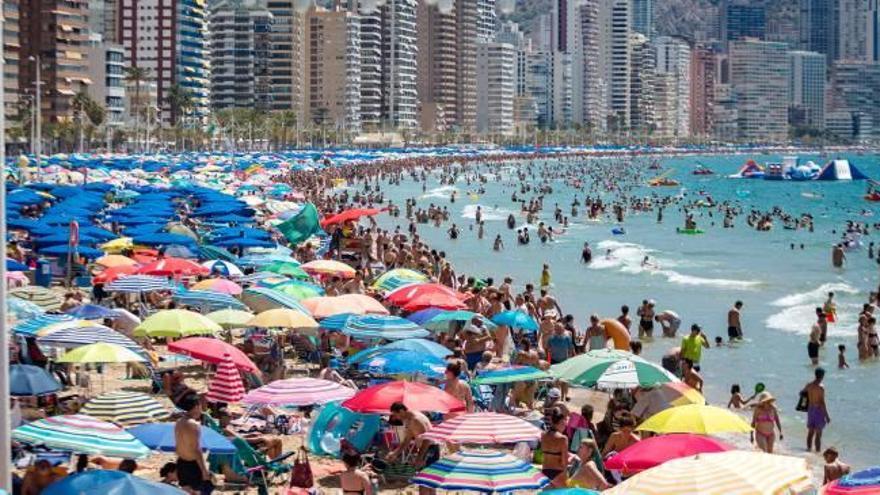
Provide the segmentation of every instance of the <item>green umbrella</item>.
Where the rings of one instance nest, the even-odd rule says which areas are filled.
[[[298,263],[291,261],[276,261],[263,268],[264,271],[272,272],[278,274],[283,275],[302,280],[311,280],[311,277],[300,267]]]
[[[588,387],[597,387],[606,389],[648,387],[664,383],[679,381],[676,377],[661,367],[628,352],[610,349],[603,349],[590,351],[582,355],[571,358],[550,368],[550,373],[555,377],[563,381],[576,385]]]

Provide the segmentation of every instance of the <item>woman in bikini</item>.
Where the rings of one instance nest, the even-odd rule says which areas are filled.
[[[568,438],[562,433],[565,429],[567,424],[567,418],[561,411],[555,410],[550,414],[549,429],[541,436],[541,449],[543,454],[542,473],[551,480],[550,488],[562,488],[567,486],[567,470],[569,461]]]
[[[343,495],[374,495],[373,484],[368,473],[360,469],[361,457],[357,452],[345,453],[342,457],[346,470],[340,474],[340,485]]]
[[[778,412],[775,403],[775,398],[768,392],[762,392],[756,398],[756,405],[753,413],[752,426],[754,430],[752,434],[752,439],[762,451],[769,453],[773,453],[776,436],[776,430],[779,429],[779,440],[783,439],[781,424]]]

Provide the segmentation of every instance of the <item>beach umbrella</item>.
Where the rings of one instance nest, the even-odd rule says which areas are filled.
[[[436,283],[419,283],[402,287],[386,294],[385,299],[392,304],[402,307],[417,298],[425,296],[448,296],[459,301],[463,299],[463,295],[444,285]],[[424,309],[431,306],[429,305],[419,309]],[[435,306],[445,309],[441,306]]]
[[[319,259],[304,264],[300,266],[302,270],[311,275],[316,275],[329,276],[343,278],[354,278],[356,270],[350,266],[339,261]]]
[[[249,287],[242,292],[241,299],[244,304],[253,311],[257,312],[261,312],[272,309],[283,308],[298,310],[306,314],[312,314],[309,310],[296,299],[285,294],[263,287]]]
[[[389,292],[399,288],[417,283],[423,283],[428,281],[428,277],[424,274],[414,270],[402,268],[398,268],[387,271],[377,278],[371,285],[374,289]]]
[[[111,423],[99,420],[83,414],[73,414],[47,417],[18,427],[12,433],[12,439],[26,444],[39,445],[52,449],[90,455],[99,455],[124,458],[139,458],[148,456],[151,452],[146,446],[128,432]]]
[[[13,332],[27,336],[38,336],[39,332],[51,326],[59,323],[76,321],[72,316],[64,314],[42,314],[36,316],[29,320],[20,322],[13,328]]]
[[[6,298],[7,311],[11,316],[17,320],[26,319],[30,319],[38,317],[44,314],[44,310],[39,306],[29,301],[14,297]]]
[[[464,324],[476,318],[482,320],[484,326],[491,329],[497,326],[482,315],[470,311],[462,310],[456,310],[454,311],[445,311],[436,315],[424,324],[425,328],[435,331],[448,331],[451,323],[457,323]]]
[[[804,458],[776,455],[752,451],[734,451],[702,454],[671,460],[651,469],[646,470],[603,492],[603,495],[665,495],[669,494],[684,495],[774,495],[802,493],[811,488],[811,476]]]
[[[405,318],[417,324],[422,325],[433,318],[439,314],[447,311],[448,310],[437,308],[427,308],[411,313]]]
[[[134,331],[134,336],[163,337],[172,337],[176,338],[200,335],[212,335],[223,330],[220,326],[199,313],[180,309],[159,311],[145,319]]]
[[[412,338],[410,339],[400,340],[378,347],[369,348],[355,354],[348,359],[348,364],[355,364],[381,354],[393,351],[409,351],[435,357],[442,360],[453,353],[447,347],[432,341],[420,338]],[[323,328],[323,322],[321,324]]]
[[[133,239],[136,244],[150,246],[182,245],[187,246],[195,246],[195,240],[183,235],[168,233],[149,233],[151,234],[137,235]],[[155,219],[149,218],[145,220],[151,221]]]
[[[323,296],[325,292],[323,288],[314,284],[302,281],[283,278],[282,280],[272,279],[264,279],[257,282],[257,286],[268,288],[274,291],[285,294],[298,300],[315,297]]]
[[[189,288],[192,290],[206,290],[235,296],[241,294],[243,288],[236,283],[226,279],[205,279],[194,284]]]
[[[632,412],[638,417],[646,418],[668,408],[692,404],[705,404],[706,400],[701,393],[683,382],[667,382],[640,393]]]
[[[848,474],[839,479],[828,484],[819,492],[823,495],[876,495],[880,494],[880,467],[872,467],[854,473]]]
[[[16,260],[7,258],[6,263],[6,271],[25,271],[30,270],[28,266]]]
[[[108,327],[80,320],[59,323],[43,328],[37,332],[37,343],[42,346],[50,347],[73,348],[103,342],[120,346],[138,352],[142,352],[142,347],[126,336]]]
[[[95,273],[92,280],[93,284],[99,284],[97,283],[106,284],[112,282],[123,276],[130,276],[136,274],[138,268],[136,264],[129,266],[120,266],[104,269],[99,272]]]
[[[669,408],[652,416],[639,425],[637,429],[643,431],[648,431],[656,433],[691,433],[709,435],[720,433],[747,433],[752,431],[752,427],[738,415],[726,409],[714,406],[694,404]]]
[[[94,259],[103,256],[104,252],[100,250],[85,246],[71,246],[68,244],[58,244],[37,250],[39,253],[46,256],[57,257],[72,255],[89,259]]]
[[[247,326],[263,328],[279,328],[302,329],[316,329],[320,326],[315,320],[306,314],[297,310],[281,308],[264,311],[258,314],[247,323]]]
[[[446,366],[446,362],[439,358],[424,355],[411,351],[397,350],[379,354],[361,362],[357,367],[363,371],[368,371],[373,375],[381,376],[410,375],[420,374],[432,379],[442,379]]]
[[[509,454],[492,450],[477,450],[473,451],[459,451],[443,458],[420,471],[410,480],[413,484],[436,489],[485,493],[505,493],[519,491],[536,491],[549,484],[550,480],[531,464]]]
[[[319,324],[321,329],[329,331],[341,331],[349,319],[359,315],[354,315],[350,313],[341,313],[320,320]]]
[[[248,311],[229,309],[225,309],[223,310],[215,311],[205,315],[208,318],[218,324],[225,329],[242,328],[246,327],[248,322],[253,318],[254,314]]]
[[[241,401],[245,404],[267,406],[288,406],[301,407],[348,399],[355,395],[355,390],[332,381],[313,378],[291,378],[275,381],[247,393]]]
[[[339,296],[329,296],[310,298],[305,299],[300,302],[315,318],[322,319],[332,316],[346,313],[357,315],[374,314],[385,315],[389,314],[388,310],[381,305],[378,301],[368,296],[360,294],[348,294]]]
[[[422,434],[421,438],[428,439],[439,442],[462,444],[500,444],[535,441],[539,440],[542,433],[541,429],[522,419],[510,415],[491,412],[477,412],[464,414],[445,421],[433,427],[429,431]]]
[[[409,312],[413,312],[428,308],[439,308],[449,310],[454,310],[465,309],[466,307],[459,296],[452,296],[439,293],[434,294],[423,294],[413,298],[408,302],[400,307],[405,311]],[[408,289],[403,287],[402,290]]]
[[[167,246],[164,250],[164,254],[168,257],[182,258],[187,259],[193,259],[197,258],[197,254],[189,247],[180,245],[173,245]]]
[[[507,326],[511,328],[529,331],[538,331],[538,324],[532,316],[520,310],[509,310],[497,314],[492,317],[491,320],[494,324]]]
[[[102,306],[91,304],[85,304],[69,309],[64,312],[76,318],[88,320],[97,320],[107,318],[113,318],[117,315],[113,311],[108,308]]]
[[[204,337],[190,337],[170,343],[168,347],[169,352],[185,355],[195,359],[214,364],[218,364],[223,362],[226,356],[229,356],[234,365],[239,369],[254,372],[258,371],[258,367],[253,362],[243,351],[231,344],[219,339]]]
[[[290,261],[274,261],[262,268],[265,271],[303,280],[311,280],[310,275],[301,268],[298,262]]]
[[[554,495],[602,495],[598,491],[581,488],[557,488],[553,489],[545,489],[540,492],[541,494]]]
[[[239,402],[243,398],[245,391],[240,373],[229,354],[226,353],[218,364],[217,369],[209,384],[205,398],[210,402],[231,404]]]
[[[138,425],[128,429],[127,431],[150,449],[163,452],[176,452],[175,422],[165,422],[163,423],[150,423]],[[230,455],[236,453],[236,448],[228,438],[210,428],[200,428],[200,442],[201,450],[220,455]]]
[[[216,241],[212,244],[219,247],[228,248],[236,247],[239,248],[270,248],[278,245],[273,241],[245,237],[243,238],[229,238]]]
[[[545,371],[529,366],[511,365],[505,367],[483,371],[477,374],[473,382],[478,385],[492,385],[531,381],[548,379],[552,379],[551,375]]]
[[[129,257],[117,254],[108,254],[96,259],[94,263],[107,268],[112,268],[122,266],[135,266],[139,263]]]
[[[51,374],[43,368],[37,366],[22,364],[14,364],[9,367],[9,372],[10,394],[13,396],[36,396],[54,393],[62,389],[61,383]]]
[[[411,338],[422,338],[428,336],[429,332],[408,320],[400,317],[388,315],[363,315],[350,317],[342,329],[343,333],[353,338],[363,339],[401,340]]]
[[[117,363],[146,362],[147,359],[128,348],[115,344],[102,342],[81,346],[67,352],[55,361],[59,363],[71,363],[75,364],[98,363]]]
[[[350,399],[343,402],[342,406],[356,412],[378,414],[389,414],[391,405],[397,402],[401,402],[410,410],[425,412],[435,412],[444,413],[465,411],[465,405],[462,401],[440,389],[423,383],[402,381],[394,381],[372,386],[360,391]]]
[[[203,262],[202,266],[210,271],[208,273],[232,277],[241,277],[243,273],[240,268],[233,263],[232,262],[220,259],[216,259]]]
[[[246,305],[231,295],[218,292],[203,290],[183,290],[176,290],[172,295],[173,300],[182,305],[198,308],[201,311],[207,311],[225,309],[234,309],[243,310],[248,309]]]
[[[40,494],[45,495],[180,495],[185,495],[184,491],[171,485],[144,479],[119,470],[113,470],[97,469],[69,475],[45,488]]]
[[[118,253],[124,250],[133,248],[133,241],[131,237],[120,237],[120,238],[108,241],[98,247],[103,251],[109,253]]]
[[[56,311],[60,310],[62,301],[59,293],[43,287],[37,286],[28,286],[26,287],[15,288],[9,290],[9,295],[32,303],[40,307],[45,311]]]
[[[132,293],[141,293],[168,290],[172,289],[172,285],[166,278],[146,275],[129,275],[120,277],[107,284],[105,288],[109,292]]]
[[[706,453],[722,452],[733,450],[731,446],[711,437],[692,434],[669,434],[647,438],[633,444],[603,462],[606,469],[621,471],[628,476],[657,466],[671,460]]]
[[[138,269],[138,273],[148,275],[154,275],[167,276],[171,275],[178,276],[186,276],[205,275],[209,273],[208,269],[192,261],[186,259],[169,257],[157,260],[142,266]]]
[[[383,209],[371,208],[354,208],[337,213],[323,218],[320,222],[322,228],[326,228],[327,226],[350,221],[356,221],[365,216],[374,216],[383,211]]]
[[[606,389],[648,387],[667,382],[678,381],[676,377],[661,367],[643,359],[629,352],[609,349],[591,350],[584,354],[568,359],[561,363],[554,365],[550,368],[550,373],[559,379],[576,385],[588,387],[596,386]]]
[[[79,412],[83,414],[102,420],[118,424],[125,427],[165,420],[170,417],[170,413],[160,402],[146,394],[126,391],[112,391],[93,398],[86,403]]]

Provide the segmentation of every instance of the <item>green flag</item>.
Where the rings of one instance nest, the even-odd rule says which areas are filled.
[[[297,214],[277,226],[278,229],[291,244],[296,245],[304,241],[321,230],[320,227],[318,211],[312,203],[306,203]]]

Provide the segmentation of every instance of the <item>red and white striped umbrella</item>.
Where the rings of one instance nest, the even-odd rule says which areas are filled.
[[[210,383],[206,397],[209,402],[232,403],[237,403],[244,397],[245,391],[240,374],[231,357],[227,352],[217,366],[217,371]]]
[[[327,380],[311,378],[291,378],[276,381],[249,392],[242,401],[246,404],[276,406],[305,406],[325,403],[332,401],[349,399],[355,394],[355,390],[337,383]]]
[[[420,436],[431,440],[451,443],[484,444],[496,444],[538,440],[541,435],[541,429],[519,418],[509,415],[490,412],[481,412],[479,413],[468,413],[443,422]]]

